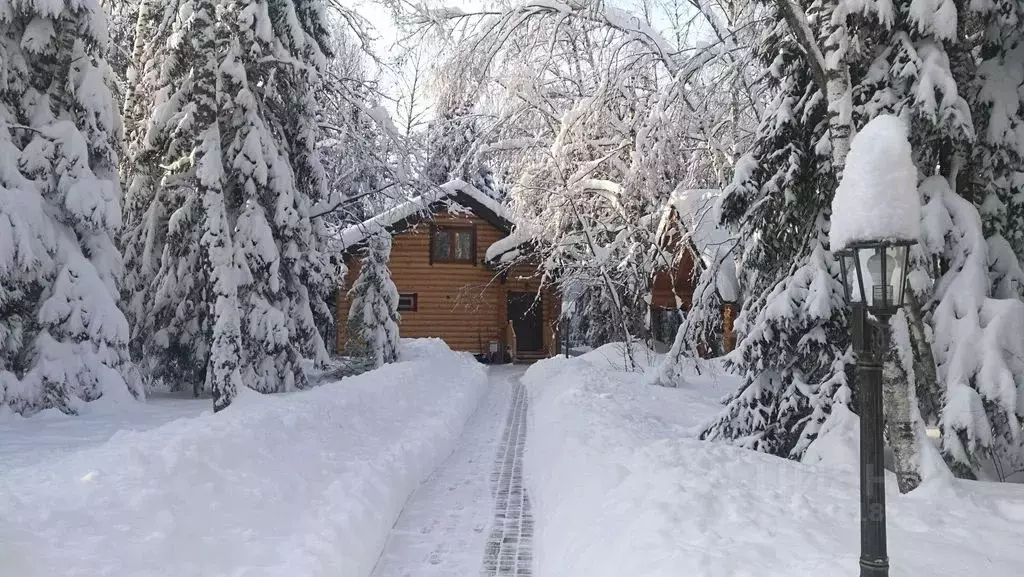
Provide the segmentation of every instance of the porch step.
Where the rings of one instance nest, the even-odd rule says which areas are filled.
[[[539,360],[548,358],[547,352],[542,351],[532,351],[528,352],[518,352],[514,364],[532,364]]]

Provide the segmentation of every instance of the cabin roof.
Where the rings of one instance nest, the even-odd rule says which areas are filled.
[[[445,210],[451,209],[454,204],[466,209],[503,232],[511,238],[514,226],[510,215],[503,205],[470,184],[460,179],[455,179],[437,188],[399,204],[363,222],[348,227],[341,231],[340,238],[343,251],[349,251],[362,245],[368,237],[384,229],[391,234],[397,234],[406,230],[415,224],[429,219],[429,215]],[[489,261],[491,254],[491,246],[486,253]],[[505,251],[498,251],[499,257]],[[499,241],[492,246],[503,242]]]
[[[733,250],[737,243],[736,237],[718,225],[720,218],[720,207],[721,189],[680,189],[675,190],[670,196],[658,228],[658,237],[661,238],[669,233],[674,222],[679,223],[685,236],[692,244],[705,267],[718,266],[716,285],[720,296],[724,301],[736,302],[739,297],[739,287]]]

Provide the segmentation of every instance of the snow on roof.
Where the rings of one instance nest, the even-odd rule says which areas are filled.
[[[346,227],[340,234],[340,239],[343,249],[359,245],[368,237],[388,228],[405,219],[420,213],[427,212],[431,204],[445,196],[438,191],[432,191],[418,196],[389,209],[361,223]]]
[[[448,194],[445,196],[450,196],[461,193],[471,198],[492,212],[500,218],[511,223],[512,221],[510,214],[505,206],[490,196],[486,194],[470,184],[460,179],[455,179],[439,187]]]
[[[737,241],[735,236],[718,226],[720,215],[720,203],[721,191],[717,189],[676,189],[670,196],[668,205],[678,217],[683,228],[689,233],[689,236],[706,267],[718,264],[718,276],[716,283],[720,296],[727,301],[737,301],[739,297],[739,288],[734,259],[730,255]],[[671,214],[668,210],[659,228],[659,236],[665,233],[670,224],[667,217]]]
[[[340,239],[343,249],[356,246],[365,241],[367,237],[389,228],[406,219],[419,214],[427,214],[434,203],[447,199],[454,199],[462,194],[492,213],[499,219],[511,223],[511,218],[507,209],[499,202],[473,186],[460,179],[454,179],[437,188],[399,204],[363,222],[345,228],[340,234]]]
[[[868,122],[853,138],[840,184],[833,200],[829,247],[834,251],[841,250],[858,241],[901,240],[916,240],[920,235],[921,206],[916,184],[917,170],[913,162],[911,146],[908,141],[907,127],[897,116],[881,115]]]

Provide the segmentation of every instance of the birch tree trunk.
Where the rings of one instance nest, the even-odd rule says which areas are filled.
[[[899,311],[890,321],[889,327],[884,329],[890,332],[890,346],[883,368],[883,403],[885,430],[894,458],[893,466],[901,493],[906,493],[918,487],[922,479],[919,465],[920,461],[920,453],[917,444],[918,437],[911,403],[915,402],[913,356],[908,319],[905,311]]]
[[[849,67],[846,57],[849,44],[849,38],[844,15],[837,6],[826,29],[828,34],[824,48],[825,78],[826,82],[825,91],[827,103],[833,171],[837,182],[841,179],[846,157],[849,151],[852,132],[852,91]]]

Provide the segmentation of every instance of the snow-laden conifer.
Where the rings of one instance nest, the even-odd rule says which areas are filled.
[[[121,120],[110,90],[110,69],[102,56],[107,44],[107,22],[99,3],[93,0],[55,4],[0,0],[0,78],[4,78],[0,99],[0,404],[26,415],[48,407],[74,413],[82,401],[91,401],[103,395],[125,395],[126,390],[138,396],[127,355],[128,325],[117,305],[122,260],[113,239],[121,223],[120,194],[116,172]]]
[[[829,195],[821,192],[835,183],[828,171],[828,112],[809,65],[799,57],[800,50],[783,37],[769,36],[762,55],[771,65],[774,96],[759,129],[754,149],[737,163],[732,182],[725,190],[722,202],[722,220],[739,230],[743,310],[735,323],[740,339],[727,364],[745,378],[742,387],[728,398],[724,413],[707,427],[701,436],[711,439],[731,439],[748,447],[789,457],[801,457],[820,429],[835,402],[849,403],[852,397],[847,374],[852,369],[841,282],[827,243]]]
[[[208,0],[139,11],[139,29],[153,32],[136,51],[137,90],[126,106],[136,120],[129,143],[132,159],[129,174],[128,221],[123,239],[130,271],[131,315],[135,323],[134,345],[152,375],[176,389],[190,383],[195,392],[229,390],[234,370],[245,384],[264,393],[306,387],[301,358],[326,361],[327,351],[317,327],[317,318],[329,316],[327,299],[339,280],[340,261],[328,253],[322,227],[311,219],[310,206],[324,199],[324,175],[315,147],[317,133],[315,96],[326,61],[322,5],[312,2],[271,3],[259,0],[226,3]],[[195,63],[212,62],[211,74],[197,75]],[[207,106],[213,111],[209,123],[198,121]],[[237,352],[230,362],[217,356]]]
[[[350,291],[351,303],[348,318],[348,352],[354,356],[368,358],[374,368],[397,360],[399,349],[399,334],[398,291],[391,277],[388,265],[391,247],[391,236],[386,232],[380,231],[368,238],[359,274]]]
[[[750,158],[739,166],[726,200],[725,220],[740,225],[744,248],[744,311],[737,326],[744,337],[731,362],[748,380],[732,398],[724,415],[704,432],[708,437],[736,439],[766,450],[797,456],[830,411],[830,403],[851,401],[849,394],[831,394],[831,402],[809,402],[822,388],[807,387],[806,370],[793,373],[791,378],[775,380],[780,359],[831,366],[832,378],[845,381],[850,356],[843,346],[847,335],[841,314],[827,325],[779,329],[823,311],[841,312],[834,289],[823,292],[804,282],[807,257],[823,271],[834,269],[833,258],[816,242],[828,228],[819,214],[816,230],[803,229],[791,216],[810,221],[803,207],[829,200],[842,165],[832,124],[825,131],[819,110],[827,99],[831,123],[845,106],[827,90],[834,71],[849,73],[852,93],[848,103],[854,129],[883,113],[893,113],[906,123],[919,178],[938,178],[950,184],[948,194],[933,194],[937,180],[924,189],[933,218],[923,221],[922,245],[914,250],[908,314],[895,316],[893,330],[910,349],[898,351],[902,370],[913,369],[917,390],[913,401],[925,423],[943,426],[943,452],[960,474],[975,475],[1015,462],[1020,413],[1009,410],[1007,374],[1012,374],[1015,345],[994,347],[979,358],[971,356],[971,347],[1001,330],[988,314],[996,307],[1006,307],[1004,317],[1013,318],[1021,270],[1006,221],[1013,212],[1013,174],[1020,170],[1014,126],[1020,126],[1020,92],[1000,85],[991,69],[1002,79],[1013,75],[1016,41],[1008,21],[1019,21],[1020,3],[976,4],[961,10],[922,10],[912,2],[855,6],[847,2],[784,3],[790,37],[801,49],[793,53],[786,38],[764,45],[782,84]],[[828,37],[807,38],[805,24],[813,19],[841,25]],[[807,169],[828,155],[833,162],[816,177]],[[793,444],[763,444],[761,439],[781,436]],[[972,47],[980,37],[990,44],[980,52]],[[953,359],[977,358],[969,367]],[[819,277],[818,288],[828,285],[826,277]],[[785,413],[805,416],[781,420]],[[808,69],[810,79],[793,67]],[[792,440],[794,430],[801,431],[799,441]],[[842,52],[826,57],[838,45]],[[914,415],[899,417],[909,423]]]
[[[1017,298],[994,298],[987,278],[993,247],[984,237],[981,217],[977,208],[955,193],[941,176],[933,176],[923,181],[922,191],[927,202],[924,211],[924,239],[926,253],[946,263],[945,271],[936,282],[932,298],[933,349],[939,381],[944,384],[940,417],[943,454],[959,475],[1004,478],[1008,472],[1024,468],[1024,441],[1021,428],[1024,421],[1024,334],[1019,330],[1024,324],[1024,303]]]

